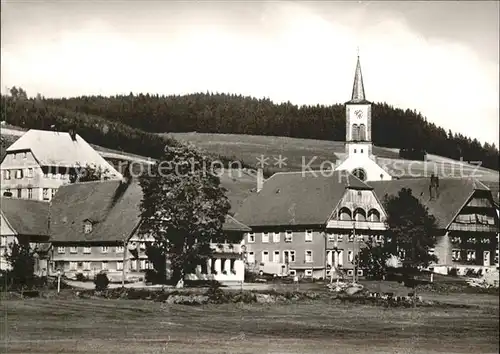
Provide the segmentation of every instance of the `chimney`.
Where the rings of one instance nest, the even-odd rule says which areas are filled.
[[[76,134],[75,130],[71,129],[69,131],[70,138],[71,136],[72,141],[76,141]]]
[[[257,192],[260,192],[262,190],[264,182],[263,172],[262,168],[258,168],[260,169],[257,169]]]

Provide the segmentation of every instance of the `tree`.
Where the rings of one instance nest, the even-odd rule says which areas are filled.
[[[11,280],[13,286],[17,288],[28,288],[33,285],[34,277],[34,267],[35,265],[34,252],[31,248],[28,242],[13,242],[9,244],[9,251],[4,255],[11,268],[8,273],[8,276]]]
[[[426,267],[432,262],[437,262],[437,256],[429,254],[429,249],[434,247],[436,240],[435,236],[437,227],[436,220],[433,216],[428,213],[428,209],[416,198],[412,194],[411,189],[404,188],[395,196],[385,197],[384,205],[388,216],[386,222],[388,229],[388,236],[386,245],[388,253],[401,257],[405,268],[415,269],[421,267]]]
[[[203,264],[212,253],[210,242],[223,243],[225,236],[222,229],[226,216],[230,208],[230,204],[225,194],[225,190],[221,187],[219,178],[211,171],[212,161],[198,150],[193,147],[181,145],[177,147],[167,146],[162,160],[153,167],[150,173],[141,175],[140,181],[143,191],[143,199],[141,205],[141,213],[143,220],[140,231],[141,234],[154,236],[155,246],[159,247],[168,258],[172,272],[171,279],[175,282],[183,280],[185,275],[194,272],[197,265]],[[239,242],[242,240],[228,240],[228,242]]]
[[[367,242],[365,247],[360,250],[359,255],[356,256],[356,263],[360,265],[358,266],[363,269],[368,277],[374,279],[383,279],[387,274],[387,262],[391,256],[391,254],[388,248],[385,244],[378,245],[374,245],[368,242]]]
[[[109,179],[109,169],[87,164],[85,167],[77,168],[70,172],[70,183],[83,182],[96,181],[101,180],[105,180]]]

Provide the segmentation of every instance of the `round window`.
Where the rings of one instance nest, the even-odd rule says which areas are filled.
[[[365,181],[366,179],[366,173],[364,169],[360,168],[357,168],[352,171],[352,174],[358,178],[362,181]]]

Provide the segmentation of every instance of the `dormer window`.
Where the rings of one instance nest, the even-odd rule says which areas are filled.
[[[87,220],[84,224],[84,233],[87,234],[91,233],[92,231],[92,223],[88,221]]]

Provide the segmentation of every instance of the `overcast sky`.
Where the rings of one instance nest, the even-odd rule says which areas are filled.
[[[437,125],[498,145],[499,123],[499,1],[422,2],[296,2],[274,1],[220,2],[102,1],[26,1],[2,1],[1,22],[1,87],[22,86],[32,97],[38,92],[48,97],[101,94],[106,95],[134,92],[169,94],[215,91],[271,98],[274,102],[289,101],[298,104],[341,104],[350,98],[356,58],[356,49],[359,45],[367,99],[376,102],[384,101],[401,108],[416,109]]]

